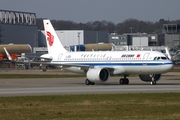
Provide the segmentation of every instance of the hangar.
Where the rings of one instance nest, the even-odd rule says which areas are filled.
[[[18,44],[28,44],[33,47],[37,46],[38,32],[38,28],[36,25],[36,14],[34,13],[24,12],[14,11],[4,10],[0,10],[0,44],[7,44],[11,43]]]

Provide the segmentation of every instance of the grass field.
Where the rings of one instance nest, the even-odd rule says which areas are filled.
[[[66,120],[85,120],[83,119],[92,120],[117,120],[122,119],[135,120],[139,120],[143,119],[151,120],[155,119],[160,120],[171,120],[169,119],[180,120],[180,93],[151,93],[147,94],[110,94],[94,95],[71,95],[49,96],[43,96],[11,97],[0,97],[0,116],[1,120],[61,120],[59,119]]]

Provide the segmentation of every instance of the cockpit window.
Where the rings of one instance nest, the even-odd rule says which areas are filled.
[[[165,57],[154,57],[154,60],[167,60],[169,58]]]
[[[161,57],[162,60],[166,60],[168,58],[164,57]]]

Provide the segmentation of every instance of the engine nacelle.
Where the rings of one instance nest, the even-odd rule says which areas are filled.
[[[92,82],[104,82],[108,80],[110,76],[110,73],[108,69],[104,68],[90,68],[87,72],[87,79]]]
[[[149,82],[153,81],[152,80],[152,77],[154,77],[154,81],[158,81],[161,77],[161,74],[155,74],[151,75],[147,74],[140,74],[139,77],[142,81]]]

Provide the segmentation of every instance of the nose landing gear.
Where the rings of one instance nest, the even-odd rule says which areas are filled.
[[[149,76],[152,78],[151,85],[156,85],[156,82],[154,78],[156,76],[153,74]]]

